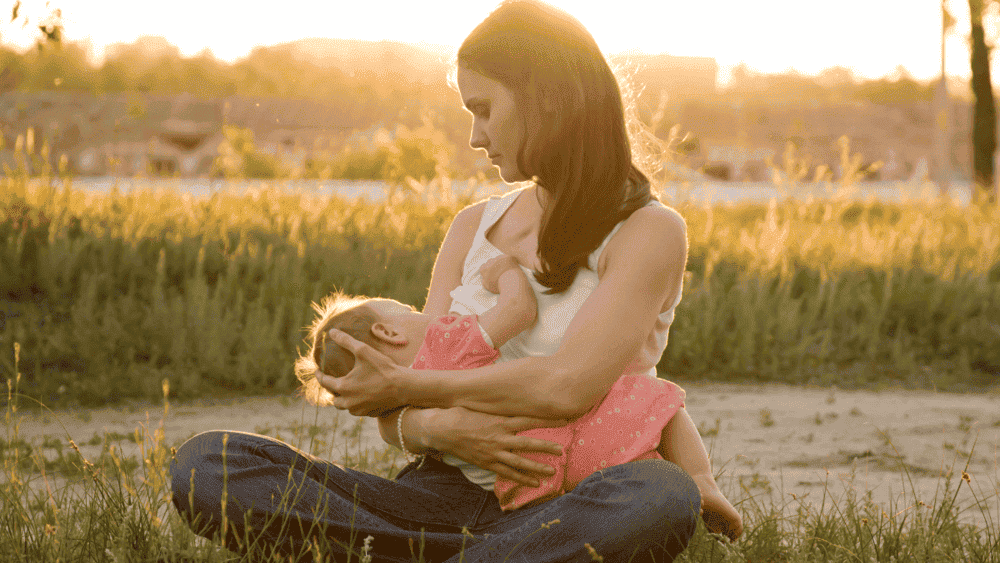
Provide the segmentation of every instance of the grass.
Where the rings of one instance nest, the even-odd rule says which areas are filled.
[[[297,385],[292,367],[311,315],[310,303],[335,289],[358,294],[387,296],[422,307],[434,257],[453,216],[472,196],[452,193],[445,177],[392,192],[385,202],[350,201],[286,189],[278,182],[242,194],[225,191],[202,199],[165,190],[96,194],[74,190],[71,178],[26,176],[13,173],[0,181],[0,258],[0,369],[12,374],[12,343],[22,343],[23,392],[50,405],[97,405],[134,398],[158,401],[160,380],[169,378],[174,399],[213,394],[284,394]],[[1000,213],[996,207],[957,207],[949,203],[856,201],[846,196],[849,185],[824,200],[726,204],[675,203],[689,225],[690,255],[683,295],[659,369],[680,381],[772,382],[851,387],[899,387],[965,391],[994,386],[1000,367]]]
[[[31,561],[233,561],[233,553],[194,535],[169,506],[169,460],[176,443],[166,443],[162,427],[140,427],[132,434],[23,438],[19,431],[23,409],[46,413],[46,406],[93,406],[135,397],[163,401],[165,418],[171,401],[213,394],[290,393],[296,382],[291,370],[313,302],[334,288],[422,305],[434,256],[452,217],[471,197],[449,192],[446,177],[412,188],[421,194],[389,193],[385,203],[320,198],[273,184],[246,194],[220,193],[204,200],[164,191],[88,194],[73,189],[72,178],[29,177],[13,172],[0,179],[0,306],[0,370],[9,374],[2,456],[0,552]],[[689,226],[690,257],[684,292],[660,368],[674,377],[822,385],[932,387],[959,391],[989,386],[1000,367],[1000,210],[986,207],[959,208],[949,204],[856,202],[839,192],[827,200],[705,205],[677,202]],[[1000,519],[987,506],[998,495],[996,482],[966,473],[974,446],[967,439],[950,447],[967,465],[942,474],[934,498],[919,497],[909,467],[899,455],[893,465],[909,492],[886,506],[873,502],[870,492],[849,487],[839,496],[829,480],[818,503],[791,496],[750,461],[751,475],[720,475],[724,490],[743,513],[747,531],[739,543],[726,545],[700,527],[681,561],[1000,561]],[[356,443],[358,429],[321,424],[318,419],[290,427],[258,429],[322,456],[388,478],[401,466],[396,451],[336,451],[335,447]],[[358,560],[379,546],[355,537],[351,544]],[[974,493],[971,505],[957,502],[963,487]],[[760,426],[776,424],[769,411],[760,411]],[[323,561],[327,546],[315,545],[316,559]],[[958,429],[972,429],[973,421],[958,419]],[[704,434],[719,434],[719,421]],[[982,524],[966,523],[971,512]],[[826,403],[837,401],[832,387]]]
[[[141,425],[131,434],[108,432],[79,444],[64,425],[65,436],[56,437],[47,435],[26,440],[20,435],[22,411],[20,401],[35,402],[18,393],[20,376],[8,380],[5,435],[0,441],[0,459],[3,471],[0,481],[0,552],[11,561],[234,561],[240,558],[219,545],[194,535],[170,504],[170,459],[180,442],[166,443],[163,427],[170,410],[168,385],[163,384],[163,418],[158,426]],[[339,419],[319,425],[317,420],[283,428],[258,428],[314,454],[340,460],[348,466],[390,478],[403,464],[398,451],[387,447],[381,451],[360,450],[360,424],[340,428]],[[89,457],[83,452],[85,446],[101,446],[98,457]],[[137,448],[122,448],[123,444],[134,444]],[[58,420],[58,414],[48,411],[50,416]]]
[[[772,427],[775,423],[771,410],[768,408],[762,408],[759,412],[759,422],[762,427]]]
[[[164,440],[163,425],[138,427],[133,435],[108,433],[100,440],[101,454],[95,459],[87,457],[67,429],[65,436],[26,440],[19,435],[21,411],[17,376],[9,382],[2,457],[3,477],[0,481],[0,552],[24,561],[180,561],[231,562],[241,558],[220,545],[194,535],[169,503],[169,465],[172,449],[180,444]],[[969,462],[943,471],[932,498],[919,497],[912,472],[899,456],[896,466],[906,493],[886,503],[876,503],[852,473],[840,488],[829,474],[818,499],[807,499],[784,491],[784,484],[756,470],[760,460],[742,460],[754,473],[738,477],[728,474],[724,463],[717,478],[743,516],[747,531],[735,545],[707,532],[702,524],[678,561],[733,562],[758,561],[809,562],[1000,561],[1000,515],[990,511],[1000,490],[988,475],[969,475]],[[320,421],[318,409],[316,418],[283,428],[258,428],[310,452],[390,479],[403,464],[396,449],[360,451],[360,425],[339,425],[339,419]],[[351,557],[332,558],[330,540],[318,540],[311,548],[309,561],[365,561],[365,555],[378,554],[378,539],[350,538]],[[130,456],[110,442],[130,443],[134,437],[139,453]],[[424,562],[420,540],[414,543],[414,561]],[[965,487],[974,500],[965,504],[959,502],[959,491]],[[170,414],[169,392],[163,399],[164,422]],[[603,558],[591,550],[595,562]],[[545,525],[559,526],[558,520]]]

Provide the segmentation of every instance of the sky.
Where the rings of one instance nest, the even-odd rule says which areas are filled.
[[[584,22],[606,54],[631,50],[678,55],[714,57],[720,67],[720,83],[725,83],[732,68],[742,62],[758,72],[775,73],[793,70],[812,75],[832,66],[850,67],[857,77],[870,79],[893,75],[900,64],[914,77],[923,81],[941,74],[941,0],[716,0],[708,1],[678,0],[549,0]],[[309,37],[383,39],[457,46],[468,33],[500,0],[282,0],[267,4],[221,0],[174,0],[156,3],[133,0],[48,0],[51,9],[61,9],[67,41],[88,41],[95,62],[102,58],[105,45],[132,42],[145,35],[161,35],[190,57],[207,48],[218,58],[230,62],[248,54],[255,46],[271,45]],[[969,19],[967,0],[945,1],[957,21],[946,42],[946,73],[966,79],[970,74],[968,41]],[[30,48],[37,34],[8,23],[13,0],[0,0],[1,13],[9,15],[0,20],[0,43],[20,49]],[[38,20],[46,12],[46,0],[22,0],[21,13]],[[987,37],[998,37],[996,30],[987,29]]]

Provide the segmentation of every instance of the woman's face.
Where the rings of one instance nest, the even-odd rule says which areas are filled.
[[[471,148],[484,149],[493,164],[499,168],[501,178],[508,183],[524,181],[529,179],[519,169],[517,163],[517,155],[524,133],[522,124],[515,105],[514,94],[501,83],[475,71],[459,65],[457,73],[457,83],[466,109],[472,113],[474,119],[470,141]]]

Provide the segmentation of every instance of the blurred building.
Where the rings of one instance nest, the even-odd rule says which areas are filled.
[[[97,96],[85,93],[8,91],[0,94],[0,164],[15,167],[20,162],[15,150],[19,136],[25,146],[30,130],[36,156],[46,145],[53,168],[64,158],[69,171],[81,175],[131,175],[200,176],[211,174],[229,125],[249,132],[257,152],[278,156],[295,170],[315,155],[334,155],[357,135],[369,138],[382,127],[392,128],[406,119],[420,123],[419,109],[454,109],[434,125],[446,131],[457,152],[469,161],[470,175],[490,165],[467,147],[469,118],[460,111],[456,94],[443,85],[444,91],[415,101],[406,97],[377,103],[368,89],[339,100],[278,99],[235,96],[205,100],[185,94],[116,93]],[[755,99],[717,90],[718,66],[713,58],[658,55],[630,52],[610,56],[612,64],[631,71],[631,84],[644,92],[637,105],[642,120],[663,117],[657,132],[663,139],[672,125],[679,124],[681,135],[690,134],[677,164],[693,169],[711,167],[715,175],[737,181],[765,181],[771,178],[771,165],[779,166],[789,146],[793,147],[796,157],[810,161],[809,179],[821,164],[840,174],[841,149],[838,140],[844,135],[850,139],[851,152],[862,155],[864,166],[880,160],[885,165],[871,177],[886,180],[907,179],[919,172],[919,162],[930,157],[935,120],[932,102],[833,102],[821,104],[812,99],[793,102],[770,100],[768,90]],[[948,154],[957,177],[971,177],[971,109],[968,101],[952,99],[948,108],[951,136],[947,141]],[[378,60],[384,65],[399,58],[397,45],[385,45]],[[360,51],[331,51],[352,65],[364,65]],[[436,67],[430,74],[443,79],[443,69]],[[657,106],[662,100],[669,100],[662,112]],[[26,165],[37,169],[39,159]]]
[[[257,150],[271,154],[282,154],[294,163],[316,150],[339,146],[352,128],[339,124],[345,109],[310,101],[231,97],[211,100],[198,99],[186,94],[172,96],[131,93],[96,96],[85,94],[44,92],[36,93],[8,92],[0,95],[0,133],[4,142],[0,149],[0,163],[13,167],[18,166],[17,139],[21,137],[23,153],[30,130],[35,155],[40,155],[43,146],[47,147],[50,162],[54,169],[63,156],[70,172],[82,175],[123,175],[202,176],[210,173],[224,138],[223,129],[227,125],[252,131]],[[32,172],[40,172],[40,159],[28,159],[24,162]]]
[[[691,100],[683,104],[676,118],[682,130],[698,141],[697,150],[687,155],[692,167],[725,165],[732,180],[760,181],[770,179],[768,156],[774,165],[781,167],[785,152],[791,145],[795,158],[807,160],[811,166],[807,178],[811,180],[819,166],[827,166],[838,178],[842,172],[840,137],[845,136],[850,140],[850,153],[860,155],[863,169],[881,161],[882,166],[878,171],[872,170],[868,178],[883,180],[905,180],[917,173],[918,162],[929,158],[932,145],[934,118],[930,102],[920,101],[907,104],[889,105],[866,103],[813,104],[809,103],[755,104]],[[948,109],[948,118],[952,124],[947,156],[957,177],[971,177],[971,110],[967,102],[953,99]]]

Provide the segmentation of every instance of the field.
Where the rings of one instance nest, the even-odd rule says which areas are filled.
[[[748,530],[737,544],[725,544],[701,528],[681,561],[996,561],[1000,541],[1000,478],[997,449],[1000,438],[1000,394],[945,394],[922,391],[851,391],[771,385],[757,386],[687,384],[688,406],[713,456],[718,482],[743,514]],[[191,535],[169,506],[166,464],[171,449],[199,431],[218,428],[256,432],[276,437],[312,453],[385,476],[393,476],[404,463],[398,451],[383,444],[373,420],[354,417],[330,408],[318,409],[294,398],[253,398],[166,403],[160,408],[131,404],[95,409],[8,412],[3,484],[5,518],[0,523],[0,546],[5,553],[24,552],[27,560],[55,560],[58,555],[81,561],[230,561],[228,551]],[[97,516],[111,506],[111,515]]]
[[[292,398],[295,382],[291,369],[311,314],[309,304],[334,288],[422,305],[434,255],[452,216],[471,198],[451,192],[444,180],[388,194],[385,202],[349,201],[264,185],[249,193],[196,198],[164,191],[94,194],[74,190],[71,180],[3,178],[0,230],[0,300],[3,306],[0,367],[8,381],[0,522],[0,553],[17,553],[32,561],[227,561],[232,554],[192,536],[167,507],[169,450],[196,431],[224,426],[274,435],[348,464],[390,477],[402,464],[394,451],[370,447],[374,431],[369,423],[310,409]],[[675,202],[688,224],[690,256],[683,297],[659,371],[689,389],[689,408],[711,449],[723,489],[738,502],[748,528],[741,542],[728,546],[701,530],[684,558],[693,561],[996,561],[999,544],[996,375],[1000,373],[1000,217],[996,208],[917,202],[852,201],[835,193],[827,200],[705,205]]]
[[[997,494],[1000,435],[1000,394],[950,394],[921,391],[854,391],[795,387],[783,385],[755,386],[688,384],[688,409],[698,424],[722,481],[729,481],[738,495],[780,493],[787,501],[791,495],[812,505],[827,487],[837,490],[854,474],[865,491],[872,491],[874,501],[883,504],[898,500],[906,491],[925,501],[934,498],[943,476],[957,466],[959,480],[963,469],[976,478],[978,500],[967,485],[957,498],[964,506],[981,500],[988,511],[966,511],[959,519],[979,525],[1000,523],[1000,499]],[[47,458],[57,453],[55,443],[65,442],[64,424],[87,458],[100,459],[105,435],[118,442],[120,454],[125,459],[141,457],[135,431],[162,425],[164,442],[175,447],[202,430],[221,428],[273,436],[327,459],[349,459],[363,453],[398,466],[403,461],[396,450],[385,447],[373,419],[352,416],[336,409],[318,408],[293,398],[254,397],[221,401],[195,401],[172,405],[168,413],[137,405],[23,414],[19,424],[22,439],[40,444]],[[905,469],[909,474],[902,483],[899,474]]]

